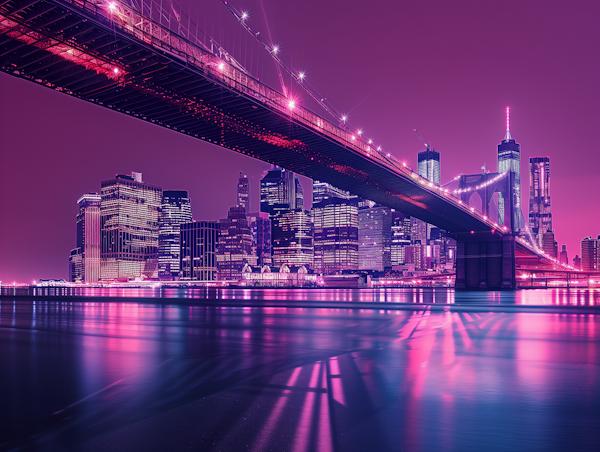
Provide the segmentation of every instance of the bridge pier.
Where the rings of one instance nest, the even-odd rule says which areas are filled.
[[[489,237],[488,233],[484,238],[481,234],[457,237],[456,273],[455,288],[469,290],[516,290],[515,263],[515,238],[511,236],[500,237],[496,236]]]

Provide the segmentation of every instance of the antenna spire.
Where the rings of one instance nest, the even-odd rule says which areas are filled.
[[[504,141],[508,141],[511,140],[510,127],[510,107],[507,106],[506,109],[506,132],[505,136]]]

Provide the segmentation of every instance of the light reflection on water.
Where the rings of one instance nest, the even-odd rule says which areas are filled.
[[[520,305],[595,306],[600,305],[600,288],[580,288],[524,289],[513,291],[457,291],[447,288],[391,288],[357,289],[263,289],[238,288],[164,288],[61,288],[59,292],[54,288],[35,288],[35,294],[42,297],[52,295],[107,298],[155,298],[178,299],[193,301],[214,301],[218,300],[258,302],[280,301],[293,302],[344,303],[350,302],[381,303],[435,304],[474,303]]]

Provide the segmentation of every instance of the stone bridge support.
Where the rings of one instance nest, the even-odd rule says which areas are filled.
[[[455,288],[470,290],[516,290],[515,263],[515,236],[496,236],[482,233],[457,237],[456,274]]]

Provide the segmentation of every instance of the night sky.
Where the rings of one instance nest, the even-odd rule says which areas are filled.
[[[528,209],[528,160],[535,156],[550,156],[553,224],[557,241],[568,246],[569,259],[578,254],[582,237],[600,234],[599,168],[598,133],[600,121],[600,4],[597,0],[553,1],[456,1],[262,0],[264,16],[260,1],[230,0],[238,7],[249,12],[251,24],[266,37],[270,33],[283,55],[339,111],[349,115],[351,125],[361,129],[378,144],[416,169],[417,153],[424,148],[412,130],[416,128],[440,153],[442,184],[459,174],[479,173],[484,163],[489,171],[496,171],[497,146],[504,136],[505,107],[511,106],[511,135],[521,146],[521,165],[524,214]],[[39,278],[68,278],[68,255],[75,246],[76,200],[85,192],[100,192],[100,182],[122,172],[141,171],[146,182],[168,189],[188,190],[195,220],[214,220],[225,217],[229,207],[235,204],[236,178],[241,170],[249,175],[252,186],[251,210],[259,210],[258,185],[265,163],[0,73],[0,282],[27,281]],[[184,17],[204,28],[256,76],[280,91],[273,61],[239,25],[219,0],[183,1]],[[305,193],[310,191],[309,181],[304,178]]]

